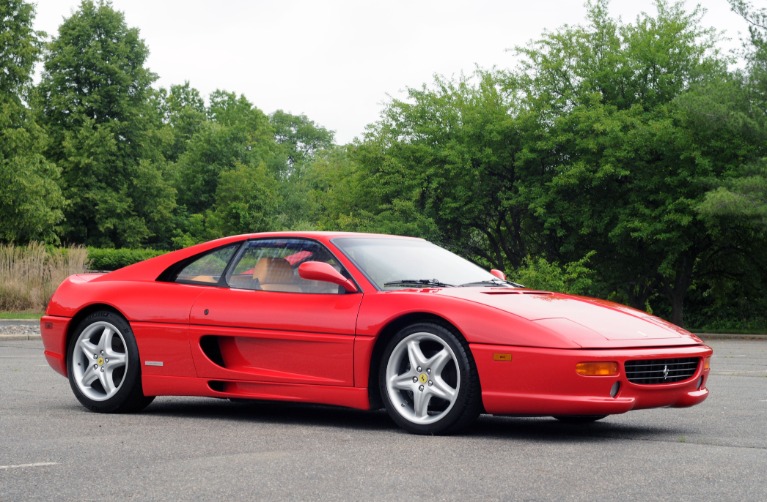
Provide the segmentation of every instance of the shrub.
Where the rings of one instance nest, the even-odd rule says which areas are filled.
[[[542,257],[533,258],[527,257],[520,268],[516,270],[510,275],[510,279],[532,289],[536,289],[585,295],[589,293],[594,281],[594,272],[587,267],[587,263],[595,253],[591,251],[580,260],[562,265],[555,262],[550,262]]]
[[[87,250],[78,246],[61,249],[50,249],[39,243],[32,243],[26,246],[0,245],[0,310],[9,311],[43,311],[54,291],[67,276],[84,272],[87,268]]]
[[[132,249],[122,248],[118,249],[106,248],[97,248],[89,247],[87,251],[90,264],[90,269],[96,271],[112,271],[159,255],[164,252],[150,249]]]

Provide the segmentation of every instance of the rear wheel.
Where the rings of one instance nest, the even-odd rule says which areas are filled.
[[[420,434],[448,434],[457,432],[475,420],[481,408],[481,396],[478,375],[467,345],[450,330],[440,325],[431,323],[420,323],[405,328],[392,338],[384,351],[379,374],[379,388],[387,412],[398,425],[410,432]]]
[[[114,312],[106,311],[99,311],[91,314],[80,323],[70,341],[67,354],[67,363],[69,382],[77,399],[86,407],[94,411],[108,413],[138,411],[150,404],[154,397],[145,397],[142,391],[138,350],[132,330],[126,320]]]

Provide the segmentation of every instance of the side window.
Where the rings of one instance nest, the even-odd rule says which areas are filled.
[[[298,266],[307,261],[318,261],[328,263],[343,273],[341,265],[325,247],[314,241],[303,239],[266,239],[249,242],[235,259],[234,265],[230,270],[227,277],[227,283],[231,288],[284,292],[326,294],[337,294],[341,291],[337,285],[320,281],[310,281],[301,278],[298,273]]]
[[[241,244],[237,243],[213,251],[205,254],[195,259],[183,268],[176,276],[175,282],[212,284],[218,284],[224,272],[227,265],[240,245]]]

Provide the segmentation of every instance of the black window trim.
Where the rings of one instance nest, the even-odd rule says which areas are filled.
[[[252,290],[236,288],[229,285],[227,281],[227,277],[231,268],[235,266],[241,255],[252,243],[264,241],[300,241],[311,242],[323,249],[332,257],[337,261],[342,270],[341,274],[352,282],[360,293],[362,290],[357,282],[347,268],[334,252],[326,245],[322,242],[314,238],[299,236],[291,236],[281,237],[267,236],[258,238],[248,239],[242,242],[242,246],[235,253],[225,269],[219,281],[223,287],[245,291],[250,291],[263,292],[263,290]],[[342,293],[292,293],[295,294],[349,294],[345,291]],[[275,293],[287,293],[285,292],[275,291]],[[194,284],[203,284],[195,282]]]
[[[240,252],[244,245],[249,240],[239,241],[240,242],[229,243],[197,254],[175,263],[164,270],[156,280],[159,282],[164,282],[205,286],[212,287],[229,287],[223,280],[235,256]],[[236,247],[226,266],[225,266],[221,275],[216,283],[187,280],[178,280],[178,276],[182,270],[192,263],[204,257],[229,247]]]

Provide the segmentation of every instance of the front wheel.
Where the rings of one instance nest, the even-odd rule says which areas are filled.
[[[125,319],[115,313],[108,311],[99,311],[91,314],[80,323],[70,341],[67,353],[67,366],[70,385],[77,399],[86,407],[91,410],[105,413],[138,411],[150,404],[154,397],[145,397],[142,392],[138,351],[135,338],[129,325]]]
[[[387,412],[398,425],[409,432],[420,434],[448,434],[458,432],[475,420],[481,409],[481,395],[478,375],[467,345],[450,330],[438,324],[420,323],[404,328],[392,338],[384,351],[379,373],[379,387]]]

